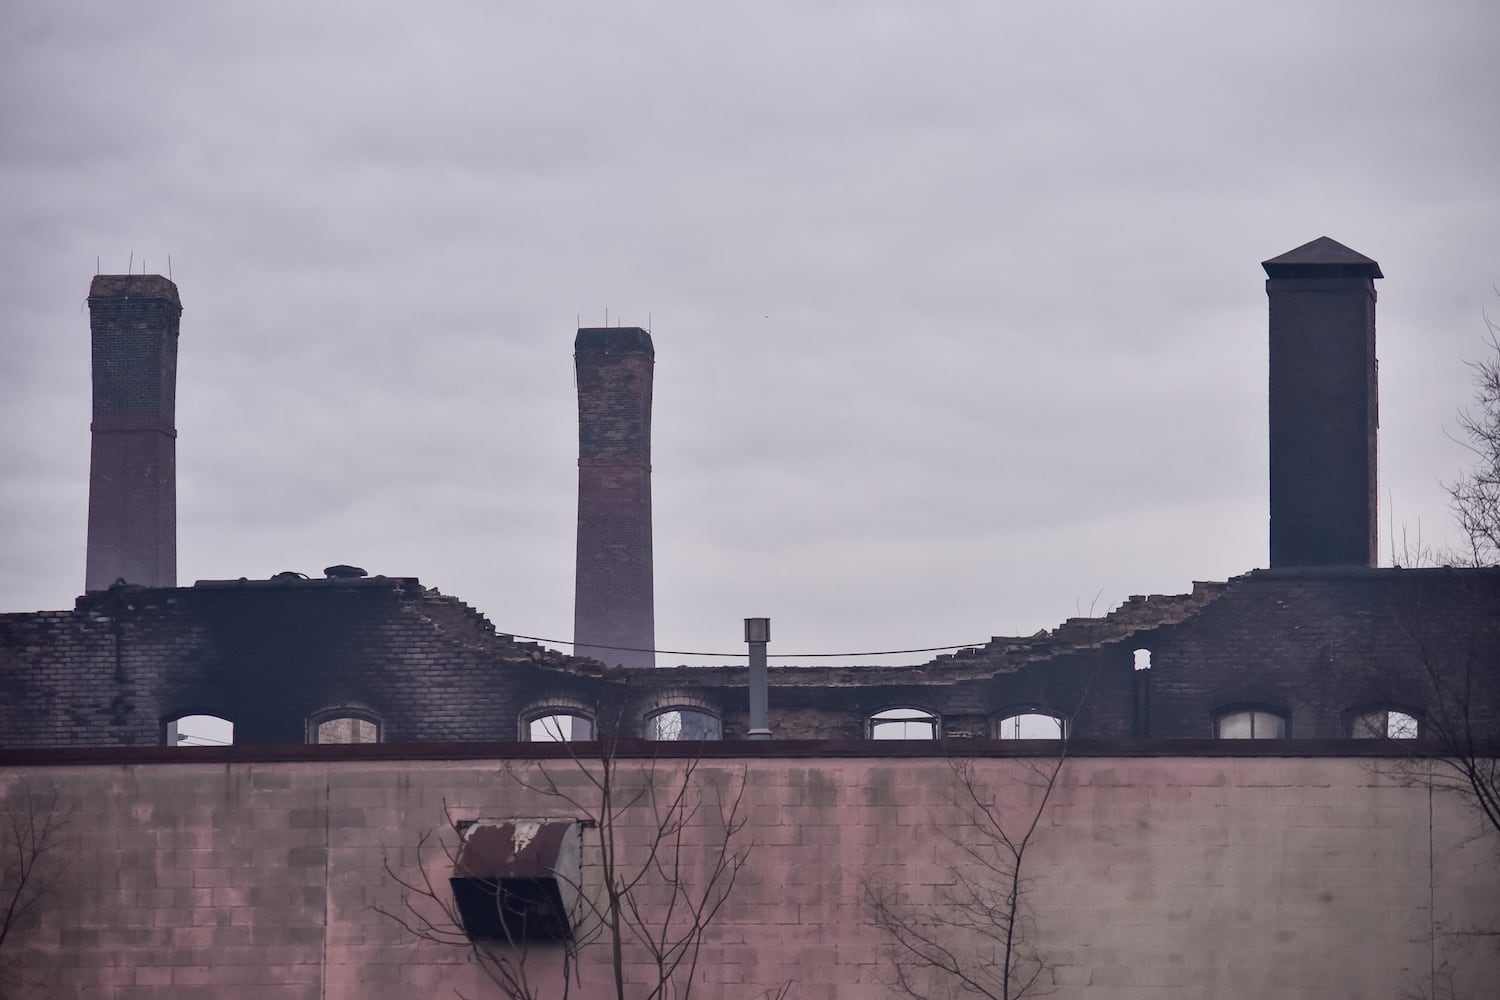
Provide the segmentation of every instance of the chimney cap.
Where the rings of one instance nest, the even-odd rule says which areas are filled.
[[[627,353],[642,353],[654,359],[654,347],[650,333],[641,327],[593,327],[578,329],[575,341],[575,352]]]
[[[89,295],[89,300],[132,297],[165,300],[180,306],[177,287],[174,282],[164,276],[152,274],[97,275],[92,279]]]
[[[1326,236],[1322,236],[1283,254],[1261,262],[1269,278],[1384,278],[1380,267],[1376,261]]]

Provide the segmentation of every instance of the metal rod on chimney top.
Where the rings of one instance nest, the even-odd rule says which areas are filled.
[[[749,723],[748,740],[768,740],[772,738],[768,723],[768,695],[767,646],[770,636],[769,618],[748,618],[744,620],[745,640],[749,646]]]

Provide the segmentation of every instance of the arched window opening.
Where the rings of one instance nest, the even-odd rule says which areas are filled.
[[[1419,735],[1419,723],[1415,717],[1407,713],[1395,710],[1378,710],[1362,713],[1353,720],[1352,734],[1353,738],[1381,739],[1416,739]]]
[[[593,721],[589,717],[573,712],[558,710],[532,716],[527,722],[523,731],[524,739],[533,742],[562,742],[593,740]]]
[[[322,717],[313,727],[311,742],[318,744],[356,744],[375,743],[380,741],[380,726],[378,722],[367,716],[347,714],[334,714]]]
[[[165,723],[165,745],[174,747],[207,746],[227,746],[233,744],[234,725],[230,720],[214,715],[197,714],[181,716]]]
[[[1285,717],[1275,712],[1258,709],[1242,709],[1219,714],[1215,722],[1215,737],[1222,739],[1281,739],[1287,737],[1288,723]]]
[[[923,709],[906,707],[889,709],[873,714],[868,721],[869,737],[875,740],[935,740],[938,735],[938,719],[936,715]]]
[[[1066,728],[1064,720],[1057,716],[1041,712],[1026,712],[1008,716],[998,721],[996,729],[996,737],[1000,739],[1025,739],[1056,740],[1064,738]]]
[[[646,733],[647,739],[659,741],[681,741],[720,740],[722,736],[720,720],[716,716],[701,710],[684,707],[677,707],[656,712],[647,718]]]
[[[1133,669],[1138,671],[1151,669],[1151,650],[1144,648],[1140,648],[1133,651]]]

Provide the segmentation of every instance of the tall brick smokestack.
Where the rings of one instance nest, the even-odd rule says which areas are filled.
[[[93,280],[89,296],[92,342],[93,408],[86,577],[85,591],[105,590],[119,579],[150,587],[176,586],[175,395],[180,303],[175,283],[159,275],[98,275]]]
[[[1378,263],[1324,236],[1263,263],[1269,304],[1270,566],[1375,565],[1377,558],[1376,442],[1378,417],[1374,279],[1383,277]]]
[[[653,667],[654,631],[650,440],[654,349],[649,332],[639,328],[579,328],[575,342],[575,367],[579,409],[579,488],[574,640],[576,653],[614,665]]]

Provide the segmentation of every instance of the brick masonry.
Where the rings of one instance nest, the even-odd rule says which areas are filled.
[[[652,712],[685,707],[717,716],[727,739],[741,738],[749,725],[744,666],[614,669],[503,636],[473,608],[409,579],[225,581],[172,589],[118,588],[81,598],[73,611],[0,615],[0,746],[147,746],[161,743],[164,723],[181,715],[212,714],[232,720],[239,745],[302,743],[319,720],[343,714],[376,722],[384,742],[482,741],[524,738],[529,718],[558,711],[594,717],[603,731],[643,736]],[[913,667],[771,667],[770,722],[779,739],[861,739],[872,714],[895,706],[925,709],[950,739],[987,738],[1006,715],[1036,710],[1069,718],[1080,739],[1207,738],[1219,712],[1242,706],[1283,714],[1294,738],[1346,739],[1359,712],[1393,708],[1430,721],[1443,707],[1435,682],[1469,688],[1467,711],[1482,733],[1500,728],[1500,569],[1311,569],[1259,571],[1175,597],[1135,597],[1102,619],[1075,619],[1031,637],[1006,637]],[[1150,670],[1134,670],[1138,649],[1150,650]]]
[[[1049,753],[1057,744],[1017,746],[990,740],[999,719],[1025,711],[1067,716],[1077,741],[1036,843],[1033,900],[1049,985],[1060,997],[1390,996],[1408,987],[1432,996],[1432,971],[1450,959],[1482,989],[1499,973],[1492,954],[1463,952],[1464,932],[1493,917],[1497,872],[1460,804],[1410,781],[1397,747],[1350,742],[1354,717],[1376,708],[1412,713],[1425,729],[1453,719],[1455,690],[1471,734],[1492,739],[1500,727],[1500,569],[1368,569],[1373,523],[1373,261],[1336,258],[1279,264],[1322,271],[1272,274],[1273,568],[1172,596],[1133,597],[1114,612],[903,667],[773,667],[770,722],[778,740],[748,755],[744,667],[665,667],[602,646],[652,646],[650,495],[651,337],[638,329],[579,330],[580,492],[576,636],[597,656],[570,657],[500,634],[475,610],[412,579],[214,581],[180,589],[155,573],[169,561],[170,482],[177,295],[162,278],[108,276],[95,280],[95,488],[103,545],[157,567],[95,574],[95,502],[91,498],[89,591],[71,611],[0,615],[0,749],[0,792],[13,810],[18,788],[57,787],[71,819],[66,874],[52,903],[24,930],[20,970],[34,985],[81,997],[389,997],[480,991],[462,954],[415,945],[371,907],[399,904],[384,862],[412,874],[422,832],[441,825],[445,805],[461,817],[551,815],[554,807],[514,781],[547,766],[576,792],[590,788],[576,764],[541,745],[485,743],[525,737],[531,718],[560,711],[592,717],[602,735],[644,736],[653,712],[687,707],[718,718],[726,741],[700,747],[640,748],[622,774],[675,773],[684,752],[704,755],[700,778],[728,788],[743,777],[755,855],[704,957],[706,994],[750,998],[790,980],[799,999],[887,996],[890,967],[862,900],[866,884],[896,885],[921,907],[976,876],[954,859],[951,754],[970,753],[1004,811],[1025,810],[1027,770],[1014,752]],[[1206,742],[1218,713],[1245,707],[1285,717],[1293,741],[1231,747]],[[898,706],[931,712],[944,743],[891,746],[865,741],[871,714]],[[236,748],[160,750],[167,721],[195,713],[231,719]],[[384,745],[301,748],[328,718],[361,719]],[[1309,370],[1334,366],[1348,386],[1337,417],[1313,393],[1277,395]],[[582,996],[598,995],[605,968],[595,950],[584,959]],[[1329,464],[1336,482],[1282,474],[1292,452],[1308,469]],[[1334,331],[1333,340],[1275,346],[1282,332]],[[109,587],[116,576],[157,585]],[[650,833],[641,813],[625,827]]]
[[[1270,565],[1274,567],[1333,565],[1374,566],[1377,560],[1377,485],[1376,470],[1378,407],[1374,278],[1382,277],[1378,263],[1324,237],[1264,263],[1269,304],[1269,419]]]
[[[180,306],[176,285],[160,275],[102,275],[94,277],[89,296],[92,342],[93,408],[87,558],[85,590],[102,591],[119,579],[142,586],[169,587],[176,585],[175,396]]]
[[[651,491],[651,422],[654,349],[650,334],[641,328],[581,328],[575,340],[575,365],[579,411],[579,488],[574,637],[579,655],[628,666],[653,666],[655,648]]]

